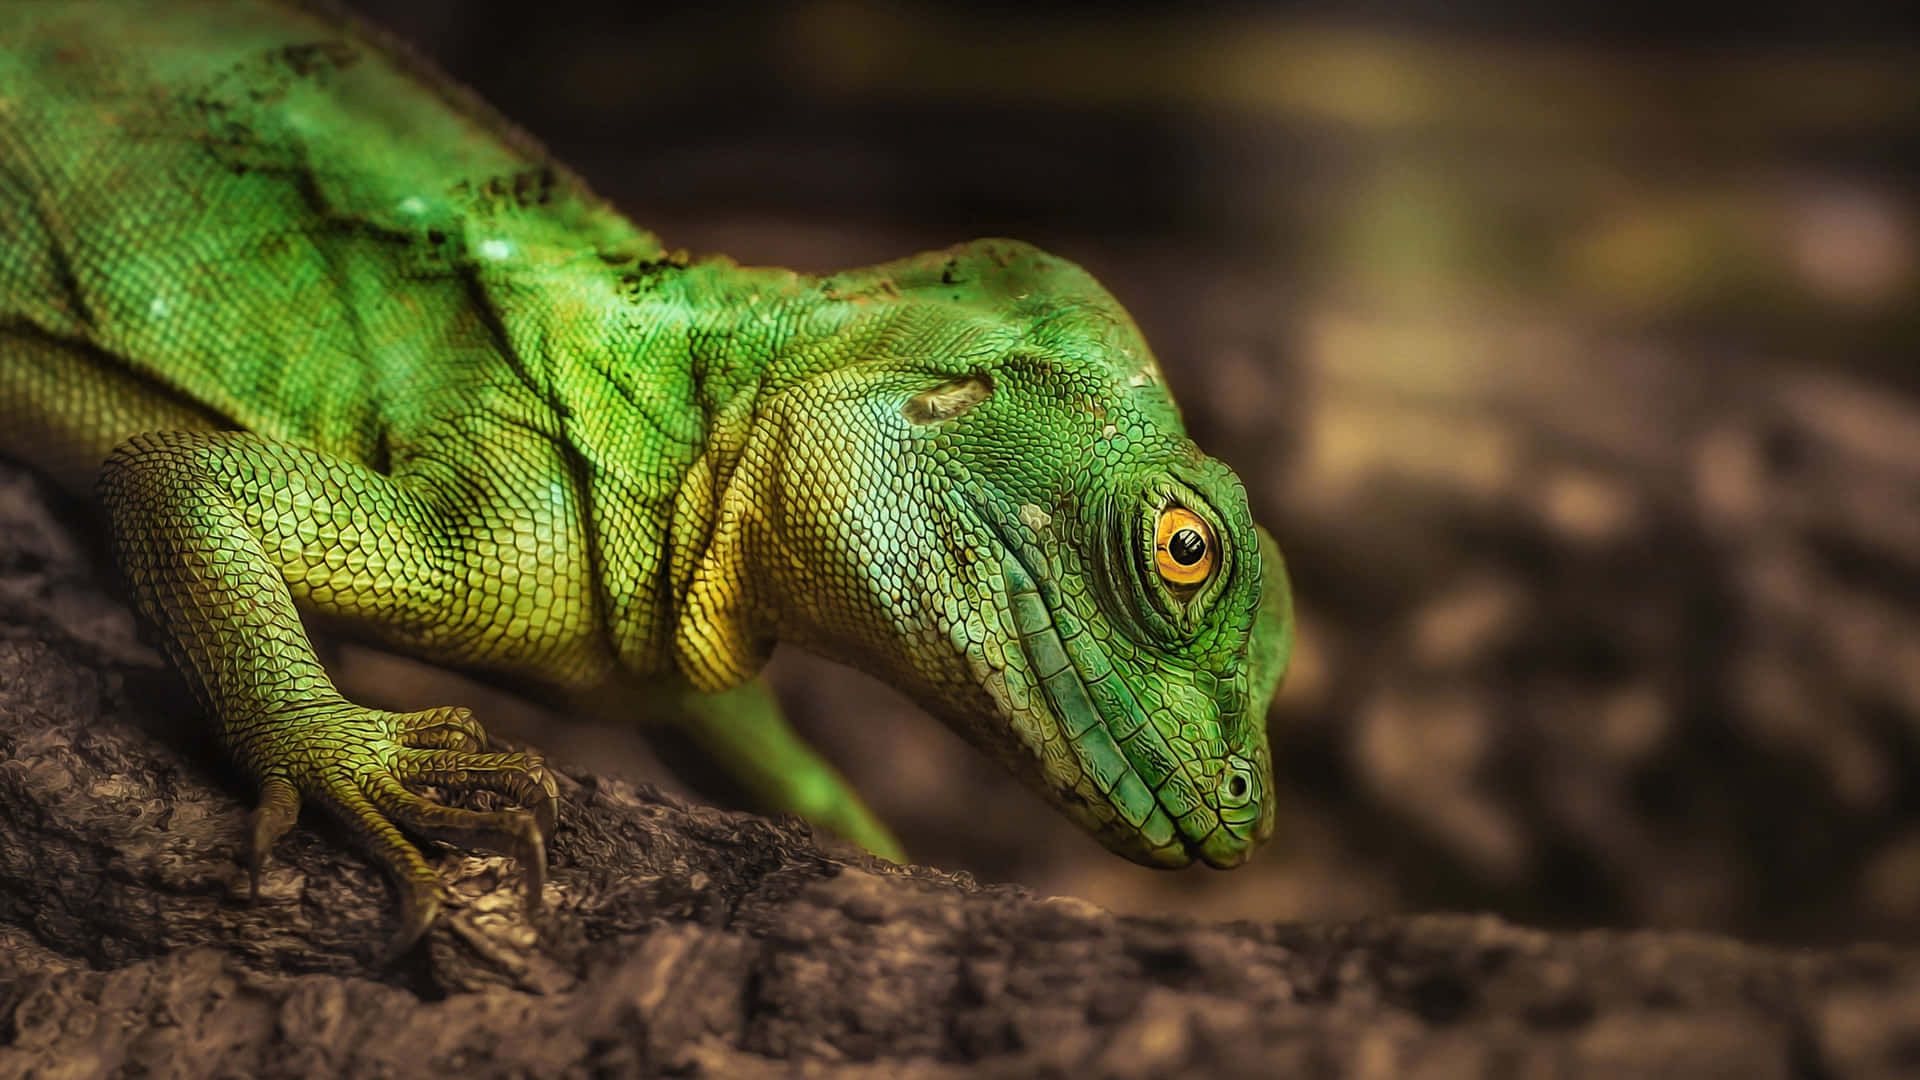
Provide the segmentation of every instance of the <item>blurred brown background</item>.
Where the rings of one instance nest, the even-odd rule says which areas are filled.
[[[775,678],[795,717],[853,777],[920,860],[1132,911],[1307,920],[1436,908],[1487,908],[1542,924],[1697,927],[1780,941],[1920,940],[1920,48],[1900,33],[1901,4],[1746,5],[1738,29],[1679,5],[1358,2],[1312,7],[815,2],[760,9],[722,3],[636,14],[623,3],[420,1],[359,6],[486,96],[672,245],[820,272],[995,233],[1028,239],[1089,266],[1136,312],[1203,447],[1234,465],[1290,558],[1303,633],[1295,670],[1271,717],[1283,800],[1281,834],[1256,862],[1235,871],[1152,872],[1109,855],[883,686],[799,655],[776,661]],[[655,769],[634,735],[540,719],[491,697],[487,714],[572,760]],[[364,698],[444,696],[444,682],[401,690],[395,662],[354,651],[345,666]]]

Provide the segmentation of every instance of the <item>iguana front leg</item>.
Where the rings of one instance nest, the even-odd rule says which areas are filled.
[[[339,695],[314,653],[294,603],[349,624],[359,619],[384,640],[442,657],[538,649],[553,633],[547,621],[502,619],[526,606],[522,597],[506,596],[495,529],[448,513],[427,494],[364,466],[244,433],[176,432],[136,436],[113,452],[99,480],[121,567],[143,614],[154,623],[242,769],[262,786],[253,827],[253,871],[305,802],[320,804],[348,825],[398,885],[403,907],[395,952],[415,942],[440,910],[439,880],[404,833],[498,850],[520,859],[530,897],[537,904],[557,790],[537,756],[484,752],[485,733],[463,708],[394,713],[357,706]],[[486,812],[439,805],[410,790],[410,785],[501,792],[528,809]]]

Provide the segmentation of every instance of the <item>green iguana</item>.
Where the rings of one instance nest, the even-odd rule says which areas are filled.
[[[787,727],[757,673],[778,640],[852,664],[901,688],[1121,855],[1151,865],[1236,865],[1274,828],[1265,709],[1290,656],[1293,618],[1282,563],[1233,474],[1190,442],[1149,349],[1122,306],[1076,265],[1011,240],[984,240],[822,278],[669,252],[469,94],[345,15],[295,3],[12,3],[0,10],[0,450],[101,499],[124,580],[261,798],[251,821],[252,872],[306,804],[344,821],[399,886],[403,949],[440,910],[439,881],[408,835],[516,855],[537,904],[558,794],[535,754],[493,751],[466,709],[382,712],[343,699],[316,657],[301,616],[430,661],[575,694],[621,681],[675,708],[693,738],[772,809],[796,811],[888,855],[899,847],[837,774]],[[418,787],[503,794],[518,810],[465,809],[424,798]]]

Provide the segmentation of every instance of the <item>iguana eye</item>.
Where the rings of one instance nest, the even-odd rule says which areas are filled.
[[[1181,586],[1196,585],[1206,580],[1217,563],[1217,549],[1211,530],[1204,520],[1185,508],[1174,506],[1161,511],[1156,524],[1155,549],[1156,570],[1168,583]]]

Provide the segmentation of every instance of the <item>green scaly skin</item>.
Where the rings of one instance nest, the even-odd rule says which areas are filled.
[[[407,653],[580,696],[638,685],[773,809],[797,810],[887,855],[899,847],[842,780],[787,727],[755,673],[781,640],[873,672],[906,691],[1121,855],[1152,865],[1235,865],[1274,828],[1264,710],[1286,667],[1293,627],[1283,567],[1232,473],[1189,442],[1151,353],[1122,307],[1077,266],[1013,241],[980,241],[824,278],[670,254],[468,95],[348,19],[291,5],[231,3],[17,4],[0,12],[0,449],[103,499],[125,579],[241,766],[261,784],[253,868],[306,803],[348,822],[400,886],[402,949],[438,912],[439,883],[407,834],[518,855],[537,903],[556,790],[535,755],[495,752],[465,709],[388,713],[345,701],[314,656],[299,613]],[[1181,509],[1211,530],[1204,580],[1180,584],[1156,564],[1156,523]],[[427,801],[417,787],[502,793],[520,808],[482,812]]]

